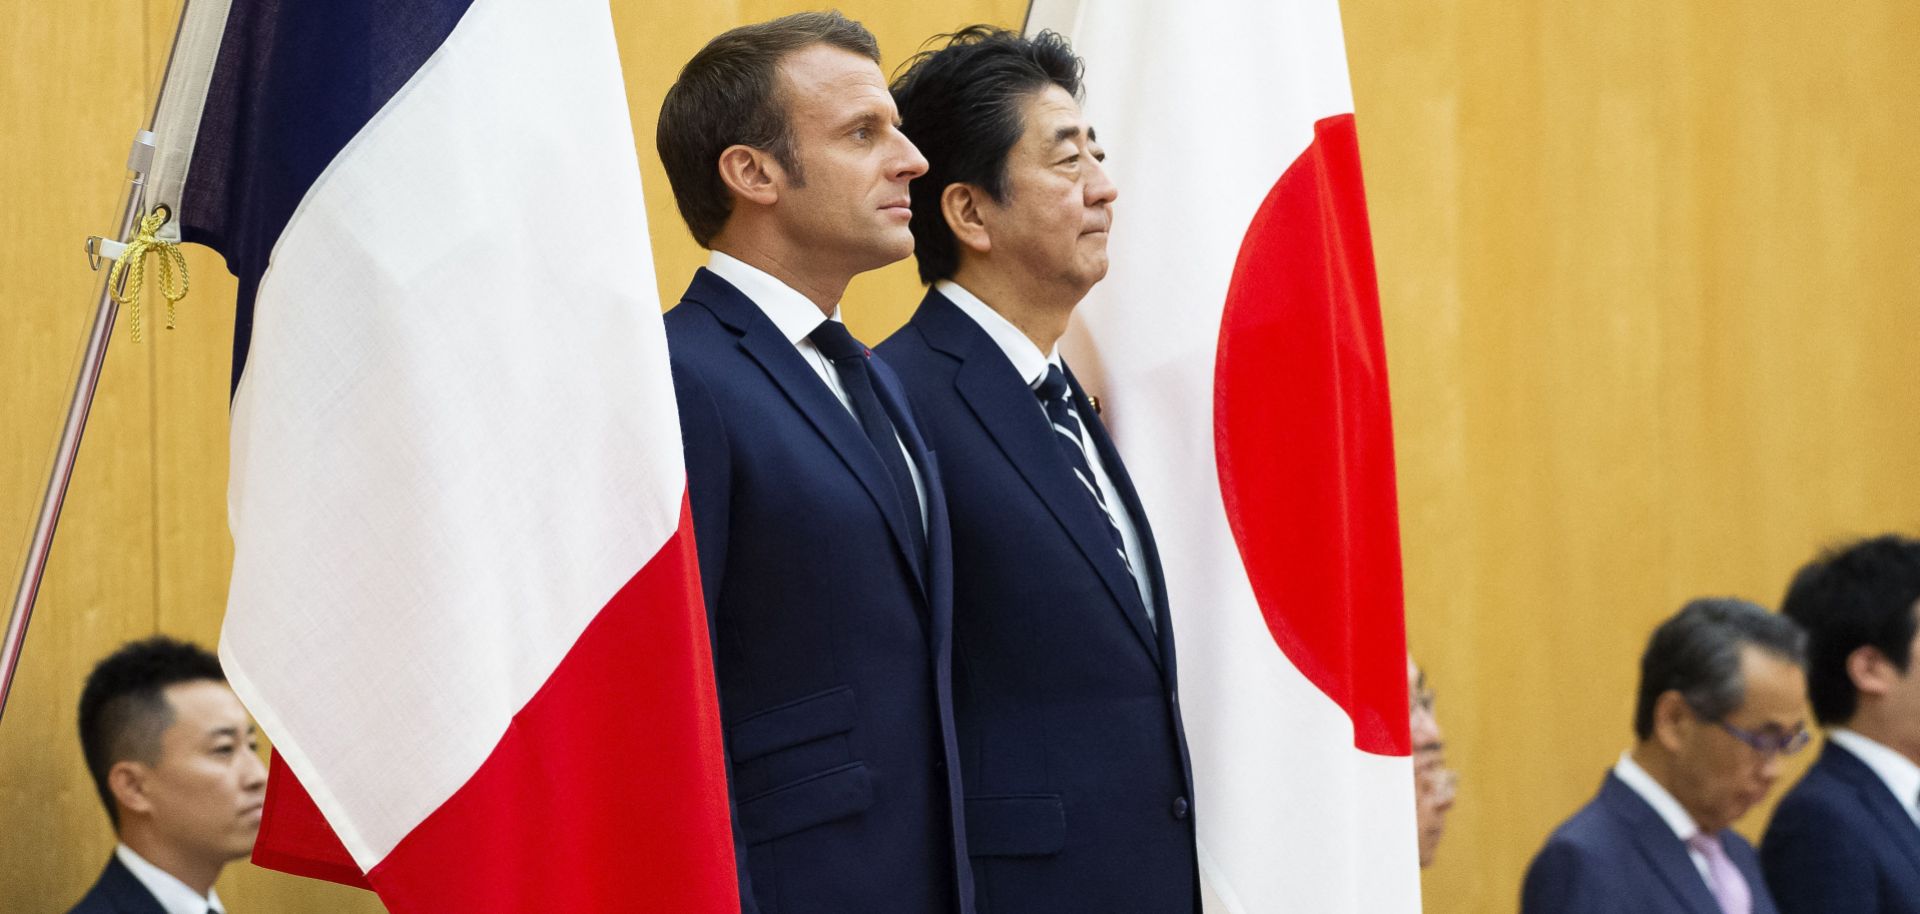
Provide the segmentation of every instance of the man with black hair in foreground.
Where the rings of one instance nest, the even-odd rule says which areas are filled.
[[[929,161],[927,175],[912,182],[912,226],[920,277],[931,286],[909,324],[878,348],[904,381],[931,448],[940,453],[952,532],[955,712],[964,782],[968,846],[982,914],[1173,913],[1198,911],[1192,780],[1177,697],[1172,612],[1147,514],[1096,411],[1055,349],[1073,309],[1107,270],[1107,234],[1117,190],[1102,166],[1102,152],[1079,106],[1081,62],[1062,38],[1047,31],[1033,37],[976,25],[913,60],[892,86],[904,131]]]
[[[1782,757],[1806,745],[1805,636],[1793,622],[1742,599],[1695,599],[1657,629],[1643,655],[1634,726],[1637,741],[1606,776],[1598,796],[1555,831],[1529,867],[1523,889],[1521,914],[1773,914],[1777,910],[1764,883],[1755,850],[1729,826],[1767,795],[1779,775]]]
[[[1767,879],[1783,914],[1920,914],[1920,666],[1914,662],[1920,647],[1920,539],[1889,535],[1858,542],[1818,557],[1795,575],[1781,610],[1807,630],[1809,637],[1809,689],[1815,715],[1828,736],[1819,760],[1781,801],[1764,837],[1761,855]]]
[[[254,724],[226,682],[218,659],[201,647],[160,636],[128,644],[99,663],[87,679],[79,706],[79,728],[85,760],[120,842],[98,880],[69,914],[224,914],[225,909],[212,887],[226,864],[249,855],[260,825],[267,773],[258,755]]]

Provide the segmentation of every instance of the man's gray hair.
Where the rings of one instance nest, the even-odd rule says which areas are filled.
[[[1745,684],[1741,669],[1741,650],[1749,644],[1805,669],[1807,636],[1791,619],[1770,612],[1751,602],[1730,596],[1692,600],[1654,631],[1641,661],[1641,680],[1634,722],[1635,735],[1643,741],[1652,735],[1655,704],[1666,691],[1678,691],[1697,715],[1709,721],[1721,721],[1745,701]]]

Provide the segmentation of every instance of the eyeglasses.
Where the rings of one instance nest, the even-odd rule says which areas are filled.
[[[1775,731],[1757,732],[1746,730],[1721,720],[1716,722],[1720,727],[1751,748],[1765,756],[1780,755],[1793,755],[1802,749],[1811,741],[1812,735],[1804,729],[1797,729],[1789,734]]]

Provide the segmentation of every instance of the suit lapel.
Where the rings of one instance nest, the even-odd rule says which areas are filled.
[[[926,589],[922,559],[916,555],[901,512],[891,508],[898,498],[884,468],[854,416],[844,406],[766,315],[744,294],[702,267],[685,297],[708,308],[723,323],[739,335],[739,347],[760,366],[814,428],[825,438],[865,489],[884,518],[924,597]]]
[[[1637,850],[1678,900],[1693,914],[1721,914],[1719,906],[1691,858],[1684,844],[1656,811],[1630,787],[1609,772],[1601,794],[1602,801],[1614,814],[1626,822]]]
[[[956,391],[1020,475],[1026,481],[1099,575],[1149,655],[1159,664],[1160,650],[1144,614],[1135,582],[1115,552],[1106,521],[1062,457],[1052,429],[1031,388],[1024,384],[998,345],[967,315],[937,292],[931,290],[912,319],[932,345],[962,361],[955,379]]]
[[[1920,877],[1920,830],[1883,781],[1866,763],[1840,745],[1828,741],[1818,765],[1831,769],[1832,774],[1852,788],[1887,835],[1901,850],[1900,856],[1913,868],[1915,877]]]

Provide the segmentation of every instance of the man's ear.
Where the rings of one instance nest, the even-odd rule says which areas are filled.
[[[131,760],[122,760],[112,765],[107,775],[107,784],[110,792],[122,810],[144,814],[152,811],[152,802],[146,791],[146,778],[149,770],[145,764]]]
[[[952,183],[942,191],[939,201],[942,215],[961,248],[985,255],[991,250],[991,238],[983,207],[987,200],[985,192],[974,186],[964,183]]]
[[[1684,746],[1691,730],[1698,722],[1697,717],[1679,690],[1667,690],[1656,699],[1653,717],[1653,739],[1669,752],[1678,753]]]
[[[1864,644],[1850,653],[1846,659],[1845,668],[1857,692],[1863,695],[1885,695],[1900,675],[1889,659],[1876,647]]]
[[[778,162],[766,151],[740,144],[726,148],[720,155],[717,166],[721,179],[733,193],[746,201],[760,205],[771,205],[776,202],[787,177]]]

